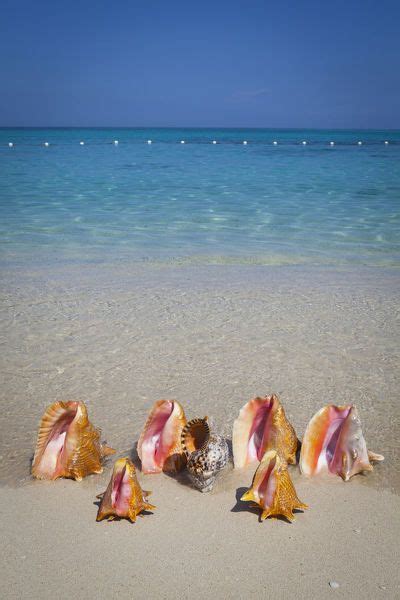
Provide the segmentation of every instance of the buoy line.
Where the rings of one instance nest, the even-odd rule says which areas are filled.
[[[298,144],[303,146],[312,145],[316,146],[328,144],[333,147],[338,144],[341,146],[360,146],[365,145],[376,146],[382,144],[386,146],[390,144],[397,146],[400,145],[400,141],[390,142],[389,140],[365,142],[361,140],[351,141],[311,141],[307,140],[280,142],[275,140],[271,141],[255,141],[255,145],[267,145],[271,144],[275,146],[279,144],[285,146],[294,146]],[[55,146],[71,145],[73,144],[53,143],[46,141],[31,144],[33,143],[17,142],[10,141],[6,143],[9,148],[25,146],[42,146],[46,147]],[[238,144],[247,145],[251,142],[247,140],[238,141],[232,140],[220,142],[216,140],[204,141],[206,140],[193,140],[191,144],[197,144],[201,145],[210,143],[213,145],[221,144],[234,145]],[[97,142],[99,141],[88,142],[89,145],[95,145],[110,144],[116,146],[120,144],[120,140],[113,140],[110,142]],[[175,143],[186,144],[188,140],[178,140],[175,142],[171,141],[161,142],[166,144]],[[135,144],[144,143],[141,140],[123,142],[126,144]],[[149,139],[144,141],[149,145],[154,144],[153,140]],[[87,145],[86,141],[82,140],[78,142],[80,146]]]

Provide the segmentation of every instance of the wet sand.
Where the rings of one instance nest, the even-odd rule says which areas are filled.
[[[398,270],[203,265],[124,264],[2,269],[2,376],[0,428],[1,526],[7,549],[5,585],[6,597],[96,597],[106,595],[185,598],[199,592],[204,597],[331,597],[395,598],[400,591],[396,555],[400,530],[399,512],[400,470],[398,460],[399,415],[399,347],[398,302],[400,283]],[[240,407],[252,396],[277,392],[300,438],[311,415],[324,404],[354,402],[358,405],[369,449],[384,454],[386,460],[367,476],[357,476],[348,485],[335,478],[323,482],[307,481],[291,468],[299,496],[311,507],[292,524],[270,519],[261,524],[253,510],[234,508],[241,489],[250,484],[252,471],[224,473],[212,494],[204,495],[166,476],[140,477],[145,489],[152,489],[157,511],[132,525],[126,522],[96,523],[95,495],[106,488],[112,462],[108,463],[103,474],[78,483],[63,480],[52,484],[30,481],[29,471],[38,421],[45,407],[56,399],[83,399],[87,404],[91,420],[103,429],[103,436],[123,456],[131,453],[151,404],[160,397],[180,399],[189,417],[209,415],[227,438]],[[341,587],[332,590],[328,581],[337,581]]]

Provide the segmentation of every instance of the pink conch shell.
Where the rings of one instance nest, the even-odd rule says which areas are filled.
[[[184,466],[186,461],[181,444],[181,433],[183,428],[186,424],[186,419],[184,411],[179,402],[172,400],[160,400],[154,404],[153,408],[145,424],[139,439],[137,447],[137,451],[142,464],[142,472],[148,474],[155,473],[159,473],[163,471],[175,471],[179,470]]]
[[[241,468],[250,463],[261,460],[266,450],[276,449],[283,459],[292,464],[296,464],[296,453],[298,442],[294,429],[287,419],[283,408],[276,395],[262,397],[256,397],[243,406],[233,426],[233,436],[232,440],[234,464],[235,468]]]
[[[86,406],[83,402],[71,401],[65,402],[57,401],[47,408],[41,420],[32,468],[32,475],[39,479],[54,480],[61,477],[72,478],[79,481],[88,474],[102,472],[102,457],[116,452],[100,442],[100,431],[89,422]]]
[[[241,500],[253,502],[262,509],[261,520],[263,520],[270,516],[283,516],[292,522],[294,519],[293,510],[298,509],[304,510],[308,506],[299,500],[287,469],[287,464],[274,449],[266,452],[255,473],[251,488],[242,496]]]
[[[146,510],[153,511],[156,507],[148,503],[147,498],[152,492],[142,490],[137,479],[135,467],[128,457],[116,460],[110,482],[105,492],[97,497],[101,499],[96,520],[100,521],[105,518],[111,520],[117,517],[126,518],[135,523],[137,515]]]
[[[340,475],[346,482],[355,474],[365,471],[372,471],[373,468],[370,461],[383,461],[384,457],[367,450],[366,443],[362,433],[361,422],[356,407],[352,405],[339,406],[329,405],[324,407],[314,415],[307,426],[302,445],[300,457],[300,468],[302,473],[308,476],[324,473],[330,473]]]

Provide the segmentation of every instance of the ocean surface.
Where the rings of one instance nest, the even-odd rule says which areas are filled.
[[[129,260],[140,261],[236,262],[240,263],[392,266],[400,264],[400,131],[366,131],[230,129],[25,129],[0,129],[0,248],[2,264]]]

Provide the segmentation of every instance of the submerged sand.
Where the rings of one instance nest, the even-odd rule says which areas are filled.
[[[94,598],[99,596],[185,598],[200,594],[204,597],[291,597],[395,598],[400,592],[398,567],[400,469],[398,461],[399,415],[399,348],[398,299],[400,284],[398,270],[244,266],[130,265],[122,264],[3,269],[2,291],[2,376],[0,427],[1,527],[7,553],[2,571],[7,598],[79,597]],[[277,519],[259,523],[255,512],[236,500],[251,481],[252,471],[224,473],[212,494],[204,495],[164,475],[141,477],[144,488],[153,490],[152,502],[158,509],[132,525],[127,522],[96,523],[95,495],[105,489],[113,461],[108,462],[103,475],[82,481],[32,482],[28,473],[39,419],[46,406],[57,399],[83,399],[87,404],[92,421],[103,429],[103,436],[122,455],[131,455],[150,405],[159,398],[180,399],[189,417],[209,415],[227,438],[240,407],[252,396],[277,392],[300,438],[311,415],[325,403],[357,403],[369,447],[387,458],[369,475],[356,477],[347,484],[335,478],[323,482],[306,480],[291,468],[299,497],[311,507],[291,525]],[[330,588],[329,581],[340,583],[337,589]]]

